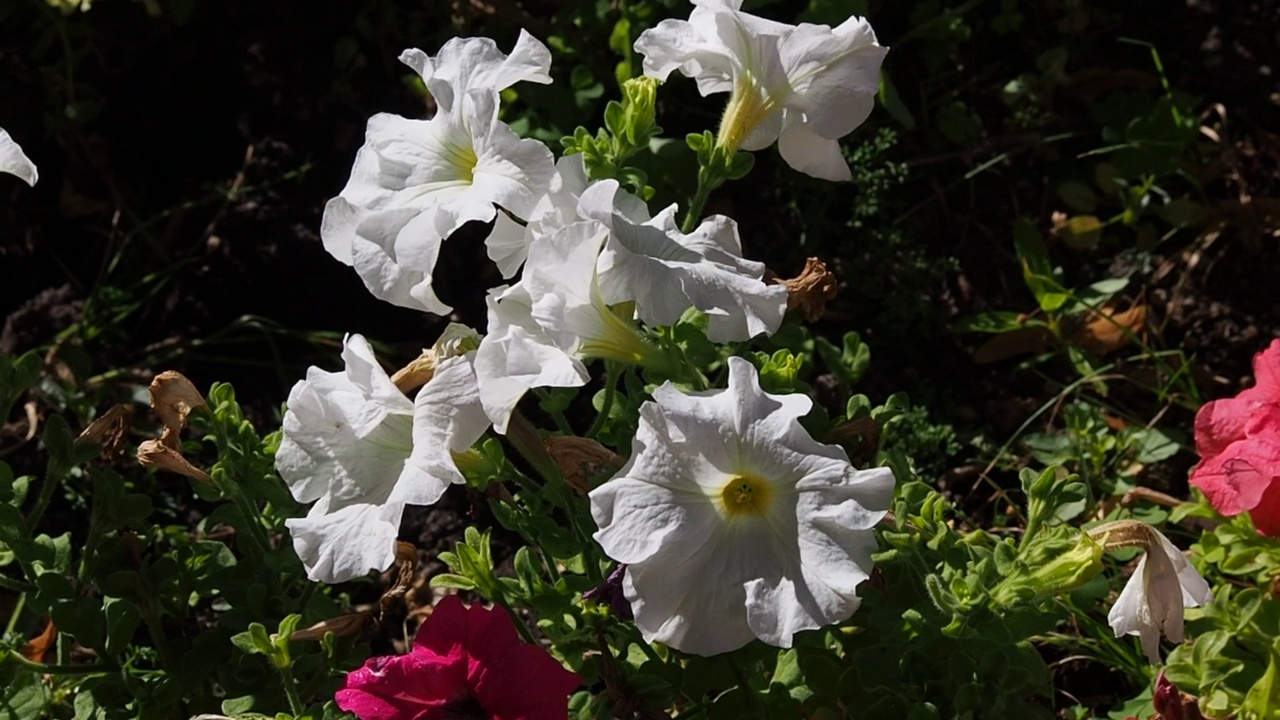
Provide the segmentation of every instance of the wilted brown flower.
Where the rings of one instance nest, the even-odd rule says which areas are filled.
[[[177,473],[192,479],[204,482],[212,482],[212,478],[202,470],[195,467],[185,459],[180,450],[165,443],[163,439],[152,439],[143,442],[139,447],[137,454],[138,461],[143,465]]]
[[[97,443],[101,446],[100,457],[107,461],[113,460],[121,456],[124,450],[124,438],[130,426],[133,415],[133,406],[125,404],[117,404],[96,419],[80,434],[79,439],[84,439]]]
[[[156,376],[150,385],[151,406],[160,417],[164,427],[160,440],[168,446],[176,449],[180,448],[180,433],[186,426],[188,416],[195,408],[205,408],[206,404],[203,397],[186,377],[175,371],[165,371]]]
[[[544,439],[544,446],[559,468],[567,483],[579,494],[586,495],[590,490],[588,478],[610,470],[617,470],[625,464],[622,458],[592,439],[574,436],[551,436]]]
[[[838,285],[835,275],[829,271],[823,261],[815,257],[811,257],[806,260],[805,267],[797,277],[790,279],[775,279],[776,283],[785,286],[788,291],[787,310],[798,309],[811,324],[821,318],[825,311],[826,303],[836,297]]]

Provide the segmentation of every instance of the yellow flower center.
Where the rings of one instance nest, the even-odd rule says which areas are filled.
[[[450,164],[457,172],[459,180],[467,184],[473,183],[475,169],[478,163],[478,158],[472,145],[468,144],[449,144],[446,148],[446,155]]]
[[[771,114],[778,109],[778,104],[766,89],[749,74],[736,84],[726,108],[719,127],[716,145],[732,153],[737,151],[742,142]]]
[[[752,475],[739,475],[731,478],[721,487],[720,497],[724,512],[729,518],[735,518],[760,515],[767,511],[774,493],[772,485],[768,482]]]

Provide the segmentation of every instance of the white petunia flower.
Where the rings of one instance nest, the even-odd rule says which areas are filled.
[[[450,484],[464,481],[450,454],[467,450],[489,426],[479,402],[471,355],[456,355],[439,360],[432,377],[412,401],[398,390],[376,360],[365,338],[352,334],[344,343],[345,370],[339,373],[310,368],[306,379],[296,384],[290,393],[276,466],[297,502],[316,502],[305,517],[286,521],[296,550],[312,580],[334,583],[351,579],[372,570],[384,570],[393,563],[400,520],[405,505],[432,505]]]
[[[37,168],[7,131],[0,127],[0,171],[14,175],[21,179],[30,186],[34,186],[39,178]]]
[[[358,151],[350,179],[340,194],[326,205],[321,231],[326,250],[342,262],[354,266],[373,294],[394,304],[444,315],[449,310],[432,291],[432,278],[440,244],[467,221],[493,221],[499,205],[520,218],[527,218],[547,189],[554,170],[553,154],[541,141],[520,138],[498,118],[499,91],[520,79],[548,83],[549,51],[525,32],[511,57],[503,56],[488,39],[451,40],[434,60],[417,50],[406,51],[400,59],[422,74],[438,103],[439,111],[431,120],[411,120],[391,114],[377,114],[368,121],[365,144]]]
[[[581,361],[586,358],[603,358],[638,364],[660,364],[663,358],[634,329],[631,324],[614,313],[604,300],[597,281],[596,262],[608,228],[594,221],[578,221],[535,239],[529,247],[528,258],[520,283],[489,295],[489,329],[477,352],[476,367],[482,403],[497,432],[504,433],[512,410],[523,394],[533,387],[576,387],[584,384],[591,378]]]
[[[526,259],[529,247],[536,237],[549,235],[575,222],[589,218],[579,212],[579,199],[588,188],[601,184],[588,182],[582,153],[561,157],[556,164],[556,172],[549,185],[548,192],[538,202],[528,217],[528,224],[522,225],[499,213],[492,231],[486,242],[489,256],[498,266],[505,278],[511,278]],[[649,220],[648,208],[642,199],[620,188],[611,199],[612,210],[635,224]]]
[[[837,27],[807,24],[795,26],[770,21],[740,11],[741,0],[697,0],[688,21],[668,19],[641,34],[634,45],[635,51],[644,55],[644,74],[664,81],[674,69],[696,80],[702,96],[723,92],[732,93],[719,130],[717,144],[730,150],[759,150],[777,141],[781,155],[795,169],[818,178],[840,181],[852,178],[836,141],[860,125],[870,114],[879,85],[879,68],[888,49],[877,44],[873,30],[864,18],[852,17]]]
[[[1159,644],[1162,634],[1176,644],[1184,641],[1184,608],[1208,604],[1213,598],[1209,585],[1190,564],[1182,552],[1154,527],[1133,521],[1121,521],[1092,529],[1089,534],[1107,547],[1142,546],[1146,551],[1109,613],[1108,620],[1117,637],[1127,634],[1139,636],[1144,651],[1152,665],[1160,662]]]
[[[732,651],[757,638],[773,646],[790,647],[795,633],[844,621],[860,606],[856,588],[868,576],[877,544],[872,529],[890,505],[894,481],[890,469],[854,470],[841,448],[816,442],[797,422],[813,405],[808,397],[796,394],[774,395],[761,391],[755,369],[745,359],[730,357],[728,389],[686,395],[667,382],[643,406],[630,460],[615,477],[590,493],[592,514],[599,529],[594,536],[611,559],[628,565],[623,587],[644,639],[703,656]]]
[[[780,326],[787,307],[787,288],[763,283],[765,265],[743,258],[736,222],[720,214],[706,218],[691,234],[680,233],[675,217],[678,208],[673,204],[654,217],[638,223],[615,210],[614,194],[624,194],[613,180],[597,183],[581,194],[579,214],[596,219],[610,228],[610,235],[598,261],[599,282],[604,299],[609,305],[634,300],[638,317],[649,326],[673,325],[690,306],[709,315],[708,338],[714,342],[742,341],[763,333],[772,334]]]
[[[505,435],[510,417],[516,405],[526,392],[535,387],[580,387],[589,381],[590,375],[581,361],[556,345],[544,329],[535,322],[532,316],[532,303],[525,288],[519,284],[509,288],[504,286],[491,290],[487,298],[488,310],[488,333],[481,342],[476,354],[475,366],[481,403],[496,432]]]

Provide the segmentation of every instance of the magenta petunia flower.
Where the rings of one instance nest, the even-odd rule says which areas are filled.
[[[540,647],[522,643],[509,616],[503,610],[488,610],[478,605],[467,607],[455,596],[445,597],[419,629],[411,652],[404,656],[376,656],[348,675],[344,686],[335,696],[338,707],[364,720],[563,720],[567,715],[567,698],[581,683],[581,677],[565,668]]]
[[[1201,408],[1195,419],[1195,440],[1202,461],[1192,470],[1190,483],[1204,492],[1215,509],[1229,517],[1248,511],[1260,534],[1273,537],[1280,536],[1280,455],[1280,339],[1276,339],[1269,347],[1254,357],[1256,384],[1233,398],[1212,401]]]

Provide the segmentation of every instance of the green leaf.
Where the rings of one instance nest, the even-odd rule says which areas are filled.
[[[3,683],[4,687],[0,692],[0,716],[6,720],[41,720],[46,717],[52,695],[38,674],[24,669],[12,668],[13,676]],[[4,660],[0,660],[0,665],[4,664]]]

